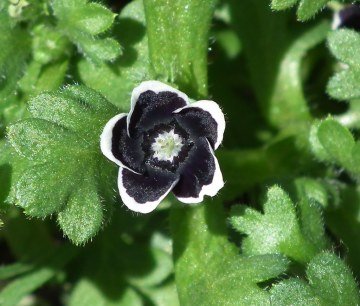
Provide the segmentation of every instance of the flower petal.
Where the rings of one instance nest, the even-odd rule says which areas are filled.
[[[171,120],[171,114],[177,109],[186,106],[188,103],[188,96],[166,84],[156,81],[145,81],[133,90],[131,100],[131,109],[127,120],[128,126],[128,135],[134,135],[137,129],[146,130],[160,123],[165,123],[169,120]]]
[[[133,139],[128,137],[127,132],[127,114],[119,114],[109,120],[105,127],[101,136],[100,144],[102,153],[110,160],[123,167],[135,172],[140,173],[144,171],[143,166],[144,154],[141,148],[140,139]]]
[[[333,20],[332,29],[335,30],[341,28],[345,28],[352,29],[358,31],[360,31],[360,5],[356,4],[351,5],[347,6],[346,7],[335,13]]]
[[[217,103],[213,101],[202,100],[191,104],[175,111],[175,117],[179,124],[191,134],[196,137],[207,137],[207,138],[215,151],[223,140],[223,136],[225,128],[225,120],[224,115],[222,111]]]
[[[198,141],[189,159],[189,163],[185,166],[183,171],[181,174],[180,179],[176,186],[174,187],[173,192],[179,201],[186,203],[198,203],[203,201],[205,195],[215,196],[224,185],[223,177],[217,160],[210,144],[205,138],[203,141]]]
[[[142,213],[148,213],[154,210],[172,189],[178,181],[176,177],[171,173],[161,171],[151,174],[148,176],[137,174],[121,167],[119,171],[118,184],[120,195],[124,204],[131,210]]]

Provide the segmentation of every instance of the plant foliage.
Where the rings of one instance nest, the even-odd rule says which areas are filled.
[[[360,276],[360,217],[360,147],[359,143],[360,115],[360,33],[350,29],[331,30],[332,14],[348,2],[304,0],[223,0],[133,0],[121,1],[51,0],[0,1],[0,305],[136,306],[223,305],[358,305],[360,301],[357,281]],[[193,99],[212,99],[220,104],[228,120],[224,143],[217,153],[226,184],[218,195],[197,206],[178,204],[175,198],[169,197],[150,215],[135,215],[123,206],[117,192],[117,169],[100,152],[99,137],[106,122],[115,115],[129,111],[131,90],[143,80],[159,79],[185,92]],[[297,18],[292,10],[284,10],[297,5]]]
[[[84,243],[100,229],[103,217],[102,200],[112,198],[106,191],[101,192],[101,182],[114,171],[103,162],[98,149],[98,137],[109,114],[115,114],[117,110],[100,95],[83,87],[70,87],[54,93],[44,93],[29,101],[30,118],[10,125],[8,131],[9,141],[17,153],[30,161],[18,181],[13,184],[12,194],[14,202],[22,208],[27,215],[35,217],[45,217],[54,213],[58,214],[58,223],[68,237],[77,244]]]

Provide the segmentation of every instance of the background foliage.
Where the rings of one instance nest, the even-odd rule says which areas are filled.
[[[345,3],[313,0],[273,0],[270,7],[269,0],[176,0],[89,1],[83,0],[10,0],[0,2],[0,247],[0,305],[68,305],[72,306],[151,305],[358,305],[360,301],[357,280],[360,276],[360,187],[360,147],[359,143],[360,113],[360,33],[350,29],[330,30],[333,13]],[[136,215],[123,207],[116,190],[116,168],[99,153],[99,136],[103,126],[114,114],[128,111],[131,91],[140,81],[156,79],[172,84],[196,99],[210,97],[221,105],[228,119],[224,144],[217,154],[227,183],[218,196],[194,207],[179,205],[173,197],[167,198],[157,211],[148,215]]]

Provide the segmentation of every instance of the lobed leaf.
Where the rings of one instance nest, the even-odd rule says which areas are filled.
[[[242,249],[245,255],[272,254],[283,254],[297,261],[304,263],[308,262],[315,254],[325,247],[323,228],[322,223],[316,225],[314,229],[309,226],[313,225],[310,221],[305,219],[315,213],[317,222],[321,213],[312,209],[308,199],[304,198],[300,205],[302,217],[306,222],[301,225],[296,213],[295,207],[288,195],[279,187],[275,186],[269,189],[267,193],[266,200],[263,207],[264,211],[263,214],[251,208],[244,206],[237,206],[232,209],[230,221],[235,230],[248,235],[242,242]],[[314,230],[321,230],[316,234],[317,239],[311,236]]]
[[[336,256],[330,253],[321,253],[314,257],[308,265],[306,272],[309,283],[297,279],[291,278],[276,285],[270,290],[271,296],[271,300],[274,305],[350,305],[358,305],[360,298],[356,283],[348,267]]]
[[[95,235],[101,226],[103,217],[103,199],[107,200],[106,206],[112,202],[111,184],[107,184],[108,177],[114,175],[115,168],[110,167],[109,163],[105,164],[99,148],[99,137],[104,124],[118,111],[99,94],[89,89],[79,86],[71,86],[62,91],[42,94],[32,99],[29,104],[30,113],[33,117],[19,122],[11,126],[8,131],[8,139],[16,151],[30,162],[13,186],[13,201],[24,209],[25,213],[30,216],[45,217],[54,213],[58,213],[58,221],[65,234],[76,244],[82,244]]]
[[[145,17],[143,1],[137,0],[128,4],[121,12],[119,16],[118,23],[114,29],[119,41],[122,41],[124,52],[123,56],[110,65],[105,64],[96,65],[84,59],[79,62],[78,67],[79,73],[82,80],[86,85],[102,93],[109,101],[125,110],[129,109],[130,91],[143,80],[150,79],[148,47],[148,42],[145,27]]]
[[[108,113],[115,113],[116,109],[100,94],[92,90],[79,86],[71,86],[62,91],[44,93],[29,101],[29,111],[35,118],[39,118],[54,123],[59,126],[74,132],[88,143],[98,144],[98,138],[101,133],[104,124],[108,118]]]
[[[342,29],[330,33],[328,39],[328,44],[331,51],[338,60],[347,65],[342,67],[342,71],[335,74],[330,80],[327,87],[327,93],[334,98],[340,100],[347,100],[360,98],[360,88],[359,84],[360,80],[360,57],[357,50],[360,48],[360,34],[352,30]]]
[[[61,149],[70,145],[79,142],[83,142],[76,135],[67,129],[51,122],[39,118],[33,119],[26,119],[12,125],[8,129],[8,137],[12,140],[12,144],[17,153],[31,160],[36,160],[44,162],[52,162],[54,157],[57,154],[61,155],[64,153]],[[82,145],[86,146],[85,141]],[[60,149],[59,154],[57,151]]]
[[[104,6],[97,3],[89,3],[86,1],[70,1],[54,0],[52,3],[54,14],[58,20],[58,28],[63,33],[79,48],[82,53],[95,63],[101,63],[102,61],[113,60],[121,54],[120,44],[112,38],[99,38],[98,35],[107,31],[112,25],[116,15]]]
[[[185,209],[172,210],[171,218],[173,235],[176,242],[174,251],[175,261],[175,273],[180,303],[186,305],[237,305],[241,304],[258,305],[270,305],[269,297],[266,291],[260,289],[257,284],[275,277],[284,272],[288,262],[284,257],[277,255],[240,256],[234,245],[230,244],[227,239],[225,220],[220,201],[211,201],[199,207],[195,207],[191,210]]]

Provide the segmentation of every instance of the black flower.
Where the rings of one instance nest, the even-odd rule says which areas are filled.
[[[118,186],[121,198],[125,205],[132,210],[143,213],[148,213],[155,209],[171,190],[180,201],[187,203],[198,203],[203,201],[204,195],[215,196],[224,184],[219,165],[214,153],[222,141],[225,127],[224,116],[219,106],[214,101],[200,101],[190,104],[185,94],[167,85],[157,81],[145,81],[133,90],[131,100],[131,109],[129,114],[120,114],[111,119],[106,125],[101,136],[101,150],[106,157],[120,166],[118,181]]]
[[[350,5],[346,6],[342,9],[335,13],[333,23],[333,29],[345,28],[352,29],[358,31],[360,31],[360,5],[356,4],[352,4],[354,5]]]

